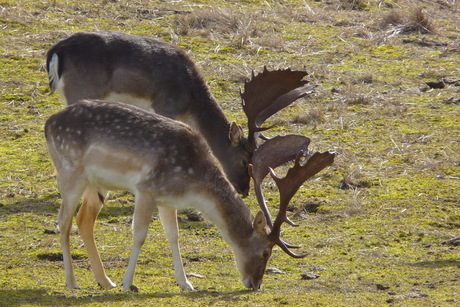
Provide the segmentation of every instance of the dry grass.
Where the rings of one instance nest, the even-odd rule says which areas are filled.
[[[213,8],[211,9],[201,10],[188,13],[188,14],[181,15],[175,18],[174,29],[178,35],[187,35],[192,34],[192,31],[197,31],[201,34],[208,36],[213,32],[218,32],[228,34],[236,32],[240,30],[246,19],[243,14],[232,10],[221,8]]]
[[[311,125],[315,128],[320,124],[325,122],[325,114],[322,109],[316,108],[317,109],[313,108],[309,110],[307,114],[298,114],[292,119],[292,123],[297,124]]]
[[[406,13],[404,13],[397,11],[393,11],[387,14],[382,18],[381,25],[386,28],[394,34],[406,34],[410,33],[427,34],[431,34],[435,33],[435,27],[433,22],[431,18],[427,15],[426,10],[420,7],[412,8],[408,18]]]
[[[260,16],[255,16],[231,9],[223,8],[212,8],[210,9],[200,10],[176,17],[173,26],[173,30],[176,35],[185,36],[189,35],[191,36],[198,35],[205,37],[216,39],[220,37],[224,37],[231,40],[233,46],[240,47],[250,44],[253,38],[260,37],[261,33],[257,24]]]

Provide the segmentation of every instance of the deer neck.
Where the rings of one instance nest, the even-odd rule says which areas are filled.
[[[189,111],[191,117],[195,118],[195,127],[206,139],[213,152],[218,159],[225,158],[226,148],[231,147],[231,143],[228,135],[230,127],[230,123],[226,117],[222,109],[208,88],[204,80],[200,76],[199,80],[195,79],[193,98],[194,102]]]
[[[213,186],[207,191],[211,191],[211,197],[207,197],[211,203],[211,204],[202,201],[198,204],[195,207],[205,215],[220,231],[223,238],[228,244],[234,248],[240,246],[244,246],[244,243],[250,238],[253,233],[252,223],[254,218],[249,209],[242,200],[234,189],[233,189],[225,178],[221,178],[213,181],[214,188]],[[226,186],[229,188],[222,188]]]

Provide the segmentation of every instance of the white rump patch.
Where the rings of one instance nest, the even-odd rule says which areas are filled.
[[[52,92],[57,91],[55,92],[59,93],[63,100],[65,105],[68,105],[67,101],[64,94],[64,79],[59,77],[58,73],[59,59],[57,55],[58,54],[53,54],[53,55],[49,63],[49,70],[48,74],[50,82]]]

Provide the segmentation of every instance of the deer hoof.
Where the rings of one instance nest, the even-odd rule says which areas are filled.
[[[179,283],[180,288],[187,291],[194,291],[194,288],[192,284],[188,281],[184,282],[186,283],[180,284]]]
[[[66,283],[66,287],[69,289],[73,290],[74,289],[78,290],[81,289],[76,282],[68,282],[70,283]]]
[[[98,282],[98,285],[102,288],[107,289],[111,289],[116,287],[116,284],[111,281],[109,278],[107,281],[102,282]]]

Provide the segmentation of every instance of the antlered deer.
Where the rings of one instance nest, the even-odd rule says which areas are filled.
[[[308,73],[288,70],[271,72],[265,71],[252,82],[245,84],[244,108],[248,118],[249,137],[245,138],[241,128],[234,123],[230,123],[213,96],[192,60],[180,49],[168,43],[143,37],[113,32],[87,32],[75,34],[53,46],[47,53],[47,66],[51,90],[59,92],[69,106],[81,99],[97,99],[122,102],[184,122],[197,129],[205,138],[213,153],[221,164],[228,178],[238,192],[244,195],[248,194],[250,180],[247,169],[253,152],[257,146],[256,137],[260,124],[270,116],[296,99],[313,92],[314,86],[303,86],[308,82],[301,79]],[[253,96],[256,91],[257,97]]]
[[[77,216],[77,225],[86,248],[96,281],[104,288],[112,288],[116,285],[107,277],[94,241],[94,225],[108,190],[118,189],[129,190],[135,195],[133,226],[133,246],[126,273],[122,281],[124,290],[135,290],[133,283],[135,267],[142,246],[145,240],[154,209],[158,208],[159,215],[171,247],[176,279],[182,289],[193,290],[191,283],[187,280],[181,259],[178,241],[177,208],[193,207],[200,211],[219,228],[223,238],[233,249],[237,266],[244,286],[256,290],[260,288],[266,265],[274,245],[278,245],[291,256],[299,258],[305,256],[292,253],[280,238],[280,225],[287,220],[286,212],[289,201],[303,182],[333,162],[334,155],[328,152],[313,154],[302,167],[299,161],[304,152],[298,152],[295,165],[283,179],[278,179],[270,168],[272,175],[280,189],[280,209],[271,229],[267,226],[265,215],[261,211],[254,217],[226,177],[202,136],[189,126],[162,116],[150,113],[129,105],[92,100],[84,100],[73,104],[49,118],[44,126],[49,154],[58,172],[58,186],[63,199],[58,218],[67,287],[78,288],[71,260],[69,237],[73,215],[83,194],[83,202]],[[264,173],[267,165],[279,165],[286,157],[286,153],[274,153],[279,156],[259,160],[272,162],[252,167],[254,177]],[[267,141],[263,147],[277,146],[282,143]],[[269,147],[262,155],[274,155]]]

